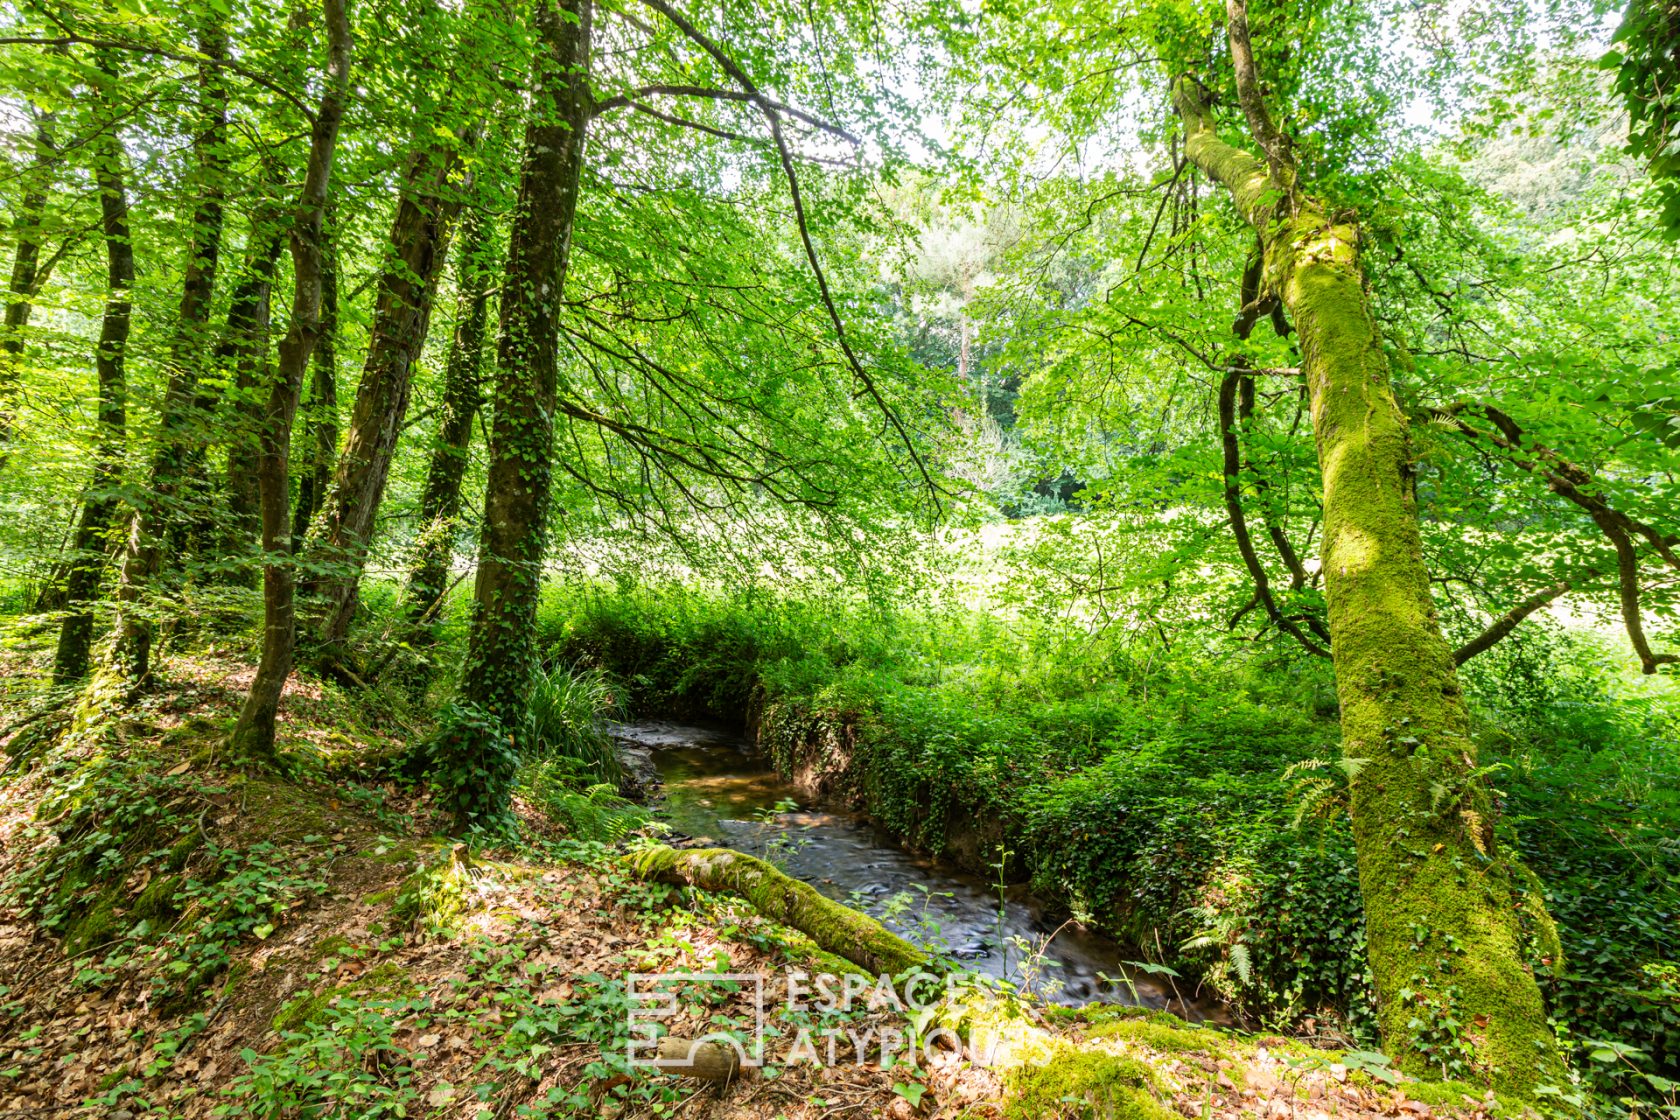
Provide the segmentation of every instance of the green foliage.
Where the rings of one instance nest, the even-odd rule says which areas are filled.
[[[615,746],[603,723],[618,714],[616,690],[600,670],[557,665],[535,671],[529,696],[529,720],[522,752],[526,758],[547,762],[562,760],[575,764],[575,769],[592,777],[595,782],[615,785],[623,779],[623,769]]]
[[[590,773],[570,757],[537,759],[524,765],[519,772],[518,792],[575,840],[614,844],[646,826],[652,821],[648,809],[622,798],[614,784],[592,782]]]
[[[425,772],[436,789],[440,805],[454,816],[458,831],[476,830],[489,833],[504,831],[510,826],[507,805],[519,766],[520,752],[514,731],[485,710],[457,700],[440,711],[438,728],[422,745],[420,753]]]
[[[1099,926],[1191,972],[1257,1020],[1280,1028],[1307,1018],[1375,1043],[1374,1001],[1341,763],[1325,762],[1337,736],[1314,671],[1264,658],[1215,665],[1186,645],[1139,676],[1124,645],[1102,641],[1055,647],[1059,661],[1034,655],[1042,634],[997,629],[984,617],[884,615],[793,601],[780,610],[761,596],[710,596],[692,589],[603,589],[552,588],[544,624],[559,657],[582,657],[628,679],[631,712],[753,716],[761,745],[784,768],[816,766],[830,794],[862,806],[894,832],[984,873],[998,842],[1014,853],[1010,872]],[[1552,1011],[1571,1035],[1632,1041],[1644,1056],[1617,1063],[1574,1063],[1601,1100],[1652,1093],[1646,1075],[1674,1078],[1674,852],[1677,707],[1664,687],[1626,685],[1598,641],[1540,630],[1471,664],[1466,675],[1498,816],[1487,824],[1539,874],[1563,940],[1564,970],[1558,973],[1541,929],[1529,941]],[[1449,1074],[1467,1029],[1444,1007],[1430,1029]]]
[[[188,1000],[228,967],[234,945],[245,939],[266,939],[285,923],[290,912],[327,890],[309,859],[301,861],[266,839],[236,847],[217,845],[204,834],[201,817],[227,802],[229,790],[167,757],[139,750],[122,759],[98,755],[76,761],[61,758],[52,762],[53,794],[46,803],[60,814],[52,826],[37,826],[31,831],[55,836],[7,887],[8,894],[25,914],[64,938],[65,950],[81,959],[75,983],[96,988],[111,983],[126,966],[143,967],[160,999]],[[317,835],[306,837],[326,859],[344,850]]]

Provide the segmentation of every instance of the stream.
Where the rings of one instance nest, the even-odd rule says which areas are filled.
[[[1010,981],[1056,1003],[1075,1006],[1096,1000],[1167,1009],[1191,1021],[1230,1021],[1218,1001],[1194,995],[1194,981],[1176,981],[1124,965],[1119,945],[1074,923],[1061,924],[1022,886],[999,887],[938,859],[914,855],[862,815],[804,803],[738,731],[645,720],[616,726],[611,730],[628,767],[658,781],[648,783],[656,817],[672,828],[671,843],[727,846],[765,858],[834,899],[866,911],[912,941],[960,959],[969,969]]]

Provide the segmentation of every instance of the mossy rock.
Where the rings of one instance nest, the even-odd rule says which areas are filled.
[[[1181,1120],[1157,1100],[1149,1091],[1153,1078],[1148,1067],[1135,1059],[1063,1047],[1046,1063],[1021,1065],[1007,1074],[1003,1115],[1008,1120]]]
[[[1185,1025],[1140,1019],[1118,1019],[1094,1025],[1086,1033],[1091,1038],[1118,1039],[1138,1044],[1163,1053],[1198,1052],[1213,1055],[1223,1052],[1225,1039],[1213,1032]]]
[[[360,1002],[395,1001],[418,996],[420,992],[407,971],[395,962],[387,962],[370,970],[354,980],[315,992],[306,992],[294,997],[281,1006],[271,1021],[272,1028],[279,1033],[296,1032],[322,1019],[327,1011],[339,1001],[348,999]]]

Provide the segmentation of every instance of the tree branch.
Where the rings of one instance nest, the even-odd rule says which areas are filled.
[[[1561,581],[1538,592],[1519,603],[1493,622],[1480,634],[1453,652],[1453,659],[1455,666],[1463,665],[1467,661],[1490,648],[1510,634],[1528,616],[1560,597],[1571,589],[1572,585],[1569,581]]]
[[[916,467],[937,511],[940,507],[940,489],[897,413],[890,407],[854,352],[833,298],[812,239],[795,167],[783,133],[779,104],[764,96],[746,73],[715,43],[665,0],[641,0],[645,4],[666,17],[686,36],[714,59],[741,87],[766,118],[789,188],[798,232],[827,314],[834,328],[837,341],[854,375],[900,438]]]
[[[645,97],[657,95],[684,97],[697,97],[746,103],[769,107],[856,146],[861,146],[861,140],[854,134],[840,127],[784,103],[767,98],[760,94],[687,85],[648,85],[599,101],[594,108],[594,116],[617,108],[634,107]]]

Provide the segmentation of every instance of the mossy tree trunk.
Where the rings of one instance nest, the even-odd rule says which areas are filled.
[[[6,465],[14,435],[24,347],[24,333],[33,311],[35,298],[50,274],[50,263],[44,268],[41,259],[44,218],[55,165],[60,157],[52,137],[53,113],[37,111],[34,133],[34,153],[24,176],[25,190],[13,224],[16,245],[0,336],[0,469]]]
[[[269,765],[276,761],[274,738],[277,706],[292,664],[295,641],[295,573],[293,569],[288,468],[291,435],[305,372],[319,334],[322,291],[322,234],[329,185],[350,76],[351,37],[343,0],[322,0],[329,43],[329,61],[321,104],[313,122],[306,175],[290,232],[294,285],[290,323],[279,348],[279,358],[260,428],[259,493],[265,563],[263,571],[264,624],[262,648],[256,675],[230,738],[230,752],[235,758]]]
[[[487,490],[481,533],[474,613],[458,696],[493,733],[465,733],[465,722],[440,737],[432,758],[434,773],[452,806],[458,831],[503,817],[517,756],[510,738],[523,724],[533,663],[533,631],[545,555],[551,489],[554,414],[557,396],[560,304],[565,281],[592,101],[588,80],[591,34],[591,0],[536,0],[534,19],[539,43],[531,109],[525,137],[518,202],[510,236],[495,379]]]
[[[251,270],[233,292],[222,340],[216,354],[217,365],[229,374],[219,402],[211,398],[206,402],[218,412],[217,421],[226,439],[222,484],[227,506],[227,521],[209,528],[216,551],[226,560],[245,557],[261,528],[257,476],[260,464],[264,402],[261,392],[273,382],[269,355],[273,286],[288,226],[279,205],[263,205],[253,218]],[[208,493],[211,483],[205,477],[200,489]]]
[[[307,457],[299,472],[298,493],[293,514],[293,540],[304,539],[329,490],[333,473],[338,441],[337,352],[338,328],[338,256],[336,223],[329,209],[323,259],[321,327],[313,357],[310,393],[306,411]]]
[[[208,438],[207,426],[196,412],[210,339],[210,316],[223,236],[226,181],[230,159],[228,89],[220,62],[226,58],[229,44],[225,28],[213,22],[199,36],[200,49],[206,60],[199,70],[200,125],[193,142],[197,194],[183,272],[182,292],[171,344],[168,377],[147,485],[138,492],[121,565],[118,593],[120,615],[112,663],[130,692],[144,687],[150,679],[153,625],[141,600],[162,561],[161,530],[177,517],[182,476],[194,444]]]
[[[357,591],[373,529],[408,408],[413,370],[426,338],[437,287],[460,202],[458,175],[461,149],[472,141],[438,143],[429,130],[411,160],[390,233],[386,264],[379,279],[368,351],[351,413],[345,447],[337,462],[308,545],[312,568],[320,573],[308,584],[315,639],[325,662],[337,661],[357,603]]]
[[[1282,299],[1298,331],[1324,491],[1323,569],[1367,933],[1385,1043],[1409,1072],[1478,1079],[1524,1096],[1556,1073],[1556,1045],[1535,979],[1524,963],[1525,894],[1514,887],[1523,870],[1494,849],[1487,795],[1479,781],[1466,706],[1432,601],[1414,502],[1407,425],[1393,395],[1387,358],[1368,301],[1357,224],[1300,191],[1286,144],[1265,118],[1238,3],[1233,0],[1231,39],[1251,135],[1269,158],[1266,163],[1218,138],[1204,90],[1191,78],[1180,78],[1173,89],[1190,160],[1229,191],[1241,214],[1260,233],[1264,248],[1263,295]],[[1529,915],[1541,930],[1549,925],[1542,911]]]
[[[126,437],[126,385],[125,356],[131,323],[134,259],[124,175],[125,156],[115,125],[110,124],[98,143],[94,178],[100,195],[101,225],[107,257],[107,295],[94,359],[98,384],[98,434],[94,469],[73,542],[73,555],[65,583],[67,614],[62,623],[54,663],[53,684],[64,685],[85,676],[89,668],[93,629],[93,607],[114,530],[118,529],[121,501],[119,494]],[[99,101],[117,117],[115,91],[121,81],[114,63],[102,58],[104,89]]]
[[[825,897],[808,884],[792,878],[765,861],[729,848],[682,850],[656,846],[626,857],[634,870],[642,878],[742,896],[766,917],[806,934],[821,948],[872,973],[896,974],[932,966],[928,955],[887,929],[878,920]]]
[[[457,323],[446,362],[444,392],[420,507],[420,528],[407,589],[410,618],[420,627],[437,614],[438,599],[445,594],[474,422],[481,404],[480,367],[488,317],[491,270],[489,226],[477,208],[468,208],[462,220],[462,250],[457,263]]]

